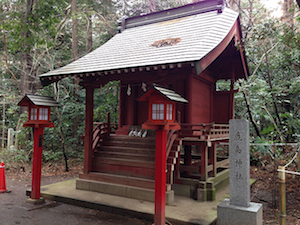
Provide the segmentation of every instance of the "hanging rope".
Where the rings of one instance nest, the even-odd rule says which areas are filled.
[[[285,168],[288,167],[296,158],[299,152],[300,148],[299,144],[298,146],[298,149],[296,151],[294,156],[290,161],[290,162],[285,165],[284,168]],[[282,172],[296,175],[300,175],[300,173],[298,172],[285,170],[285,169],[284,170],[280,169],[277,169],[278,172]],[[299,161],[298,163],[300,163]]]

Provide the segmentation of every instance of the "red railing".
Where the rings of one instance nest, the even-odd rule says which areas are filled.
[[[118,128],[118,124],[113,123],[112,125],[110,122],[110,115],[108,112],[107,117],[107,122],[96,122],[92,123],[94,124],[93,134],[92,147],[93,151],[95,151],[98,145],[103,138],[107,136],[111,133],[114,133]]]
[[[178,134],[177,130],[169,130],[167,133],[167,143],[166,150],[167,152],[166,157],[168,158],[169,155],[173,145],[178,136]]]
[[[181,129],[179,132],[179,137],[182,138],[196,138],[204,141],[207,140],[212,140],[210,141],[228,139],[229,137],[229,125],[227,124],[217,124],[211,123],[207,124],[202,123],[198,124],[181,124]]]

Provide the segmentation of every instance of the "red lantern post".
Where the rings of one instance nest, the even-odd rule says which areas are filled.
[[[155,206],[154,225],[165,225],[165,202],[166,180],[166,160],[167,132],[169,130],[179,130],[180,126],[175,120],[175,113],[176,111],[174,102],[180,102],[187,103],[188,101],[173,91],[156,85],[152,85],[154,86],[137,99],[140,101],[149,101],[148,110],[148,121],[143,124],[142,127],[144,129],[156,129],[156,141],[155,164]]]
[[[159,128],[157,129],[156,130],[156,142],[155,163],[155,209],[154,224],[157,225],[165,225],[165,202],[166,180],[166,140],[166,135],[167,131],[163,129]]]
[[[27,200],[27,202],[35,204],[43,203],[45,201],[40,196],[41,172],[42,160],[43,138],[43,131],[44,127],[54,127],[54,124],[50,120],[50,106],[60,106],[52,97],[32,95],[25,95],[18,105],[21,106],[27,106],[29,110],[28,111],[28,121],[24,123],[23,127],[32,127],[34,131],[34,145],[33,158],[32,181],[32,185],[31,198]]]
[[[38,200],[36,199],[40,199],[40,193],[41,173],[42,159],[43,139],[43,127],[37,127],[39,128],[34,128],[34,144],[33,159],[32,178],[32,186],[31,199]]]

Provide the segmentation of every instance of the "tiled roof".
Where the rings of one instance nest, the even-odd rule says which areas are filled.
[[[149,97],[154,91],[159,93],[166,98],[172,101],[183,103],[188,103],[188,100],[187,100],[179,94],[174,91],[170,89],[168,89],[164,87],[162,87],[156,84],[153,84],[151,88],[147,90],[147,91],[136,98],[140,101],[149,101]]]
[[[188,103],[188,100],[187,100],[174,91],[169,89],[164,88],[156,85],[153,85],[153,88],[160,92],[163,95],[167,98],[172,101],[184,103]]]
[[[35,105],[40,106],[58,107],[61,105],[53,99],[55,98],[48,96],[42,96],[38,95],[26,94],[23,98],[18,104],[19,106],[23,106],[23,103],[27,101],[25,100],[28,100]]]
[[[238,17],[238,13],[226,8],[220,13],[216,10],[165,21],[125,29],[122,33],[117,34],[107,42],[92,52],[77,60],[61,68],[51,71],[40,76],[40,78],[45,78],[51,76],[58,76],[106,71],[130,68],[136,68],[140,67],[162,65],[175,63],[192,62],[200,60],[220,44],[232,28]],[[172,39],[176,39],[178,43],[161,47],[152,46],[153,43],[157,43]]]

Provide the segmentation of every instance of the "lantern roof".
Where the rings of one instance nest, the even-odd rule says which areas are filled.
[[[187,100],[180,95],[174,91],[173,90],[162,87],[156,84],[153,84],[151,88],[137,98],[138,101],[148,101],[149,97],[155,92],[159,93],[160,94],[166,98],[171,101],[184,103],[188,103],[188,100]]]
[[[30,94],[26,94],[20,101],[18,104],[20,106],[26,106],[33,105],[40,106],[55,107],[59,107],[60,105],[53,97],[47,96],[34,95]]]

